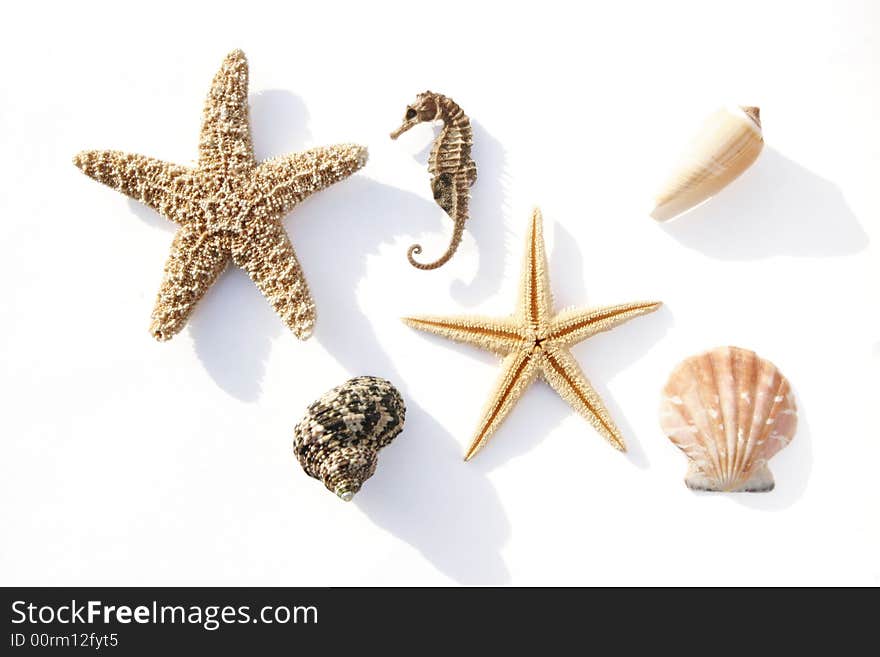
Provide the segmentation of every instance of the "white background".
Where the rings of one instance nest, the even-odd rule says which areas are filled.
[[[880,584],[877,387],[880,341],[877,241],[880,237],[880,10],[872,2],[740,2],[534,3],[257,3],[19,3],[7,11],[1,28],[0,153],[0,384],[1,583],[26,585],[743,584]],[[146,329],[173,228],[158,215],[83,176],[70,162],[84,148],[116,148],[188,164],[194,159],[203,98],[224,54],[238,46],[250,59],[253,136],[260,159],[321,144],[355,141],[369,146],[371,161],[362,173],[308,200],[285,220],[318,304],[314,339],[295,341],[242,271],[228,271],[201,303],[187,328],[169,343],[155,343]],[[510,313],[514,306],[526,222],[533,205],[542,206],[557,307],[661,299],[665,308],[578,346],[573,352],[604,398],[631,446],[627,456],[616,452],[542,382],[533,386],[477,460],[464,465],[462,456],[499,368],[491,355],[410,330],[398,320],[404,314]],[[659,391],[676,362],[722,343],[751,348],[776,363],[795,386],[801,421],[794,443],[770,463],[778,486],[771,494],[699,495],[682,485],[687,460],[658,430]],[[303,473],[291,453],[292,428],[310,401],[348,377],[370,372],[397,383],[409,404],[406,431],[381,455],[378,473],[348,506]],[[653,190],[706,113],[729,102],[761,105],[767,147],[754,167],[716,199],[677,221],[659,226],[647,216]],[[423,240],[426,258],[443,251],[452,226],[431,199],[425,161],[433,130],[423,125],[395,143],[387,137],[416,93],[428,88],[452,95],[473,119],[478,176],[466,238],[452,263],[434,272],[415,271],[404,259],[408,245]]]

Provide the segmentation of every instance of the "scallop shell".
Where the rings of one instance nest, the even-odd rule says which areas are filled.
[[[694,207],[716,194],[739,176],[755,162],[763,147],[763,138],[758,107],[731,107],[718,110],[708,118],[680,161],[674,172],[662,187],[655,200],[655,207],[650,216],[659,221],[668,220]]]
[[[363,485],[375,472],[379,450],[386,446],[402,431],[405,420],[405,405],[399,391],[387,380],[370,376],[360,376],[330,390],[309,406],[304,416],[294,429],[294,452],[301,466],[307,474],[322,481],[327,488],[345,501],[350,501]]]
[[[789,383],[773,364],[748,350],[735,347],[722,347],[687,359],[676,367],[663,390],[660,418],[661,427],[671,441],[687,455],[690,461],[685,483],[689,488],[708,491],[745,492],[762,492],[774,489],[774,479],[767,465],[768,460],[788,444],[794,436],[797,423],[796,405]]]

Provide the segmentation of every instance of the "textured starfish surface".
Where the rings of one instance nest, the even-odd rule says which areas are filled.
[[[190,168],[143,156],[115,151],[84,151],[75,156],[74,162],[86,175],[146,204],[178,225],[152,316],[151,332],[158,340],[167,340],[182,329],[196,305],[230,261],[244,269],[294,334],[302,340],[310,336],[315,320],[315,306],[293,247],[281,222],[282,217],[308,196],[353,174],[367,162],[366,148],[352,144],[314,148],[310,150],[257,163],[253,152],[248,111],[248,66],[244,53],[237,49],[227,56],[213,81],[204,108],[197,166]]]
[[[586,310],[566,310],[554,315],[543,234],[541,213],[536,208],[530,222],[521,281],[518,307],[512,317],[498,319],[475,316],[445,317],[429,316],[405,318],[404,322],[412,327],[485,349],[503,356],[502,373],[488,402],[465,459],[469,460],[479,452],[506,417],[529,385],[540,376],[617,449],[625,452],[624,440],[598,394],[586,378],[569,350],[571,346],[601,332],[615,327],[635,317],[655,311],[662,305],[658,302],[639,302]]]

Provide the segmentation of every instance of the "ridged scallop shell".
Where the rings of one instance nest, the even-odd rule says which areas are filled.
[[[763,147],[763,139],[758,107],[732,107],[719,110],[708,118],[671,175],[655,198],[655,207],[650,216],[659,221],[668,220],[690,209],[715,195],[739,176],[755,162]]]
[[[400,393],[389,381],[377,377],[361,376],[350,380],[330,390],[309,406],[304,416],[294,429],[294,452],[300,464],[308,475],[321,480],[327,488],[345,501],[349,501],[375,472],[379,450],[389,444],[403,429],[406,409]]]
[[[759,492],[773,490],[774,480],[766,462],[789,443],[795,434],[797,422],[796,404],[789,383],[773,364],[748,350],[735,347],[721,347],[687,359],[676,367],[663,390],[660,418],[661,427],[671,441],[687,455],[690,461],[685,483],[689,488],[708,491]]]

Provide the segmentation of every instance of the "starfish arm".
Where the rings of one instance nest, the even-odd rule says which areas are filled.
[[[536,208],[533,212],[528,231],[526,249],[520,287],[520,306],[518,310],[520,316],[536,330],[545,327],[549,321],[552,307],[552,301],[544,240],[543,235],[542,216],[540,210]]]
[[[269,160],[258,166],[255,179],[257,191],[265,204],[267,211],[283,214],[289,211],[308,196],[352,175],[367,163],[367,148],[354,144],[343,144],[331,146],[314,148],[303,152]]]
[[[603,435],[615,448],[621,451],[627,450],[621,434],[604,405],[598,394],[583,374],[577,362],[566,349],[554,347],[544,350],[542,367],[544,378],[575,410],[589,421],[599,433]]]
[[[111,150],[82,151],[74,157],[74,164],[89,177],[147,205],[175,223],[184,224],[188,216],[195,185],[194,173],[189,168],[140,155]]]
[[[285,229],[277,220],[266,218],[249,222],[243,232],[234,239],[232,250],[233,261],[245,270],[284,322],[298,339],[305,340],[311,335],[316,317],[315,305],[301,267]]]
[[[152,315],[151,333],[157,340],[164,341],[169,339],[183,328],[195,306],[226,267],[229,255],[219,236],[206,233],[202,229],[191,226],[183,226],[175,234],[170,253],[165,266],[164,275]]]
[[[505,419],[527,388],[536,378],[540,371],[540,359],[534,356],[534,352],[523,349],[511,353],[503,360],[502,373],[485,408],[471,445],[465,456],[465,461],[472,459],[483,447]]]
[[[199,166],[200,170],[231,174],[241,173],[255,165],[248,113],[248,63],[242,50],[235,50],[227,55],[214,78],[205,103],[199,145]]]
[[[524,342],[522,331],[513,320],[493,319],[474,316],[446,317],[423,316],[403,318],[404,323],[413,328],[431,333],[456,341],[472,345],[505,356]]]
[[[661,302],[637,302],[587,310],[569,310],[561,312],[552,319],[550,326],[549,339],[559,346],[570,346],[601,332],[609,330],[636,317],[653,312],[661,306]]]

